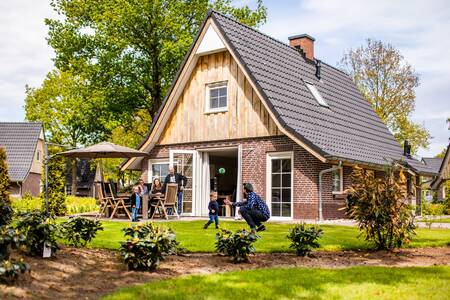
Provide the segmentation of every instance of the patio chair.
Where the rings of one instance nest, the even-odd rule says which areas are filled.
[[[151,217],[152,220],[153,218],[157,212],[161,217],[164,216],[167,220],[168,218],[168,214],[167,212],[170,207],[178,219],[179,217],[176,207],[177,203],[178,184],[174,183],[170,183],[166,185],[165,194],[165,198],[158,201],[156,205],[152,204],[152,205],[155,209]]]
[[[112,200],[112,197],[107,197],[105,191],[104,186],[102,182],[97,182],[95,183],[96,195],[97,195],[100,206],[99,210],[96,216],[97,219],[103,215],[107,216],[107,213],[108,209],[112,209],[114,208],[114,204]]]
[[[112,196],[112,200],[114,204],[114,208],[112,213],[110,217],[112,220],[117,213],[119,209],[123,209],[125,213],[131,221],[132,218],[130,213],[131,205],[130,203],[125,203],[125,200],[128,200],[128,198],[122,197],[116,197],[112,189],[112,187],[111,183],[107,183],[105,184],[109,187],[110,195]]]

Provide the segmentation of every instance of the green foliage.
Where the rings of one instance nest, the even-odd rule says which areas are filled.
[[[234,234],[232,231],[221,229],[219,233],[216,234],[216,251],[221,254],[231,256],[234,263],[247,262],[249,261],[248,256],[249,254],[253,254],[255,251],[255,247],[252,245],[261,237],[253,232],[243,229],[237,230]]]
[[[5,201],[1,201],[0,199],[0,227],[4,226],[11,223],[12,218],[13,214],[13,210],[11,206],[7,203]]]
[[[410,242],[415,230],[414,220],[411,209],[406,203],[406,179],[401,168],[393,166],[386,169],[384,178],[376,178],[374,172],[355,166],[351,175],[352,185],[348,191],[354,203],[347,211],[348,217],[357,221],[360,230],[364,231],[366,240],[373,242],[377,249],[391,249],[401,247],[406,243]]]
[[[48,196],[49,214],[59,216],[63,216],[67,213],[67,208],[65,203],[66,199],[65,190],[65,158],[59,155],[56,155],[50,159],[48,165]],[[54,154],[60,152],[60,150],[56,148],[50,148],[49,151],[50,154]],[[45,211],[45,197],[42,202],[43,208]],[[45,186],[45,174],[43,174],[43,183]]]
[[[323,230],[319,226],[315,225],[308,225],[304,223],[300,223],[295,225],[294,227],[290,229],[287,237],[291,242],[290,248],[295,249],[298,256],[310,256],[312,249],[320,247],[318,240],[323,234]]]
[[[438,220],[440,216],[444,215],[445,208],[445,204],[437,204],[425,202],[422,202],[422,219],[426,224],[428,228],[431,228],[432,224],[437,220]]]
[[[0,282],[9,284],[17,280],[19,274],[24,273],[30,269],[30,268],[28,264],[26,264],[22,259],[18,261],[12,260],[6,260],[0,261]]]
[[[6,154],[6,150],[2,147],[0,147],[0,202],[4,202],[8,205],[10,201],[9,196],[10,180],[8,174],[7,158]]]
[[[151,271],[156,269],[164,256],[176,254],[178,245],[175,233],[171,230],[161,226],[156,226],[151,223],[144,223],[124,228],[123,231],[127,240],[121,244],[120,251],[125,264],[127,265],[129,270]]]
[[[67,215],[98,211],[98,207],[97,202],[95,198],[87,197],[65,196],[65,205],[67,208]],[[32,197],[27,199],[25,198],[12,198],[11,205],[14,210],[18,212],[28,212],[42,209],[42,204],[44,200],[39,197]]]
[[[415,106],[415,89],[419,84],[419,78],[412,66],[406,62],[400,52],[391,45],[378,41],[368,39],[367,44],[356,49],[351,49],[345,54],[340,62],[340,66],[347,72],[348,72],[364,97],[372,106],[375,111],[381,119],[394,134],[397,140],[401,145],[405,140],[409,141],[412,147],[412,153],[416,153],[420,147],[427,148],[429,144],[430,134],[422,125],[412,122],[410,117],[414,110]]]
[[[51,255],[53,256],[59,248],[56,240],[58,232],[58,229],[54,219],[46,216],[44,212],[38,211],[33,212],[19,213],[16,225],[16,229],[25,236],[24,251],[27,255],[42,257],[44,248],[44,244],[47,248],[51,248]]]
[[[77,218],[72,218],[68,221],[64,222],[60,225],[62,236],[67,242],[68,240],[69,245],[77,247],[84,246],[94,238],[99,230],[104,230],[99,220],[92,220],[85,218],[79,217],[75,217]]]

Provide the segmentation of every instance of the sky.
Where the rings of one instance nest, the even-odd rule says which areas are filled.
[[[395,46],[403,55],[406,61],[413,66],[420,77],[420,85],[416,90],[416,108],[411,117],[430,131],[432,137],[429,149],[420,149],[418,155],[426,157],[433,156],[440,152],[448,145],[450,132],[446,120],[450,115],[450,17],[450,2],[446,0],[406,0],[389,1],[383,0],[370,1],[330,0],[265,0],[264,3],[268,9],[267,22],[259,30],[287,43],[289,36],[303,33],[307,33],[315,38],[315,57],[335,66],[346,50],[362,46],[367,38],[377,39]],[[54,54],[46,42],[47,30],[43,19],[57,17],[50,5],[50,0],[17,0],[0,2],[0,121],[24,121],[24,111],[25,85],[36,87],[40,85],[46,75],[52,68]],[[238,0],[237,3],[247,3],[254,5],[255,0]]]

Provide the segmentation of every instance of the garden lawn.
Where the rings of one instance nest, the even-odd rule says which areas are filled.
[[[440,219],[435,219],[431,222],[434,223],[450,223],[450,218],[444,218]],[[427,221],[422,219],[418,222],[425,222]]]
[[[123,289],[105,298],[109,300],[118,299],[124,300],[149,299],[301,299],[449,299],[450,291],[450,267],[417,267],[399,268],[377,267],[355,267],[344,269],[292,268],[259,269],[248,271],[242,271],[202,276],[191,276],[168,280],[153,282]]]
[[[206,230],[202,229],[204,221],[171,221],[169,222],[158,222],[157,224],[171,228],[176,233],[177,239],[181,245],[191,252],[215,252],[215,235],[217,230],[212,227]],[[359,232],[356,227],[327,225],[322,225],[324,232],[323,237],[319,240],[322,250],[367,250],[371,246],[362,238],[358,238]],[[258,252],[285,252],[292,251],[289,247],[290,243],[286,237],[293,224],[266,223],[267,230],[260,233],[261,239],[255,245]],[[99,231],[96,238],[87,245],[90,247],[112,249],[118,249],[121,242],[125,240],[123,235],[122,228],[130,225],[130,223],[111,221],[102,221],[104,231]],[[450,245],[450,229],[427,229],[421,228],[416,231],[417,235],[407,247],[429,247],[446,246]],[[220,227],[233,230],[243,228],[248,228],[244,221],[222,221]]]

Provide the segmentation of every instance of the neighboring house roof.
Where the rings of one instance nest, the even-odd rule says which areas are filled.
[[[438,174],[443,161],[443,160],[444,159],[435,157],[429,158],[424,158],[426,157],[422,158],[422,161],[437,174]]]
[[[445,155],[439,168],[438,173],[436,177],[431,184],[432,189],[437,189],[441,184],[443,182],[450,179],[450,144],[449,144],[446,151]]]
[[[340,160],[356,163],[383,165],[393,160],[407,159],[403,156],[403,150],[394,137],[369,104],[362,96],[349,76],[343,72],[322,62],[320,81],[316,76],[316,62],[306,58],[303,52],[219,13],[212,11],[206,16],[212,18],[221,34],[256,87],[265,102],[281,126],[317,153],[329,160]],[[314,84],[330,107],[320,106],[306,86],[305,81]],[[410,159],[419,169],[424,168],[428,170],[426,165],[414,159]],[[155,118],[152,128],[159,118],[159,113]],[[186,58],[181,67],[183,68],[186,62]]]
[[[43,127],[41,123],[25,122],[0,122],[0,147],[6,147],[8,169],[8,173],[11,181],[18,182],[25,180],[31,168],[38,141],[42,131],[43,131]]]

